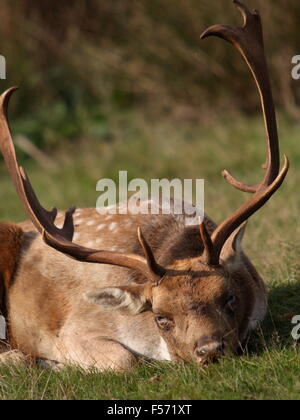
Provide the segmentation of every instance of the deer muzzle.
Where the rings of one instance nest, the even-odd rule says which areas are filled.
[[[197,342],[194,353],[197,361],[200,364],[207,363],[205,362],[213,361],[221,357],[224,353],[224,342],[221,338],[214,336],[210,337],[206,337],[202,338]]]

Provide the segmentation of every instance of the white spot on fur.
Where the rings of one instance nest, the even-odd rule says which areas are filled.
[[[106,226],[106,224],[100,224],[97,228],[96,230],[98,231],[103,230]]]
[[[92,226],[95,225],[95,221],[93,220],[89,220],[91,221],[88,221],[86,225],[88,226]]]
[[[116,229],[117,225],[117,223],[116,222],[112,222],[111,224],[110,222],[109,229],[111,231],[112,231]]]
[[[95,245],[94,241],[90,241],[87,243],[87,247],[89,248],[93,248]]]
[[[76,224],[82,224],[84,220],[81,218],[77,220],[76,219]]]

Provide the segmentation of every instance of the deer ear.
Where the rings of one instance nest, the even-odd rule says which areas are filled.
[[[221,260],[225,261],[228,266],[232,268],[236,268],[239,264],[240,266],[243,251],[242,248],[242,242],[245,232],[247,225],[246,221],[244,224],[233,232],[225,243],[222,249],[221,254]]]
[[[150,300],[147,296],[147,285],[129,285],[131,286],[110,287],[102,288],[90,291],[85,294],[86,298],[89,302],[100,306],[104,309],[110,311],[110,310],[119,311],[123,314],[128,315],[135,315],[145,311],[151,309],[151,305]]]

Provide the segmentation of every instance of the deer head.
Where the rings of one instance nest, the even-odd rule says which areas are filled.
[[[86,297],[89,302],[100,306],[105,309],[131,315],[151,310],[160,333],[167,344],[173,358],[183,360],[197,360],[199,364],[223,354],[226,349],[236,349],[248,320],[254,298],[244,257],[241,246],[247,220],[267,202],[281,185],[289,169],[289,164],[286,156],[283,169],[279,172],[279,148],[275,113],[264,50],[261,21],[257,11],[251,12],[238,1],[234,1],[244,19],[244,25],[240,27],[219,25],[211,27],[202,35],[202,39],[214,35],[231,42],[243,56],[251,70],[260,93],[267,134],[267,155],[266,172],[260,184],[253,186],[238,181],[225,170],[223,174],[228,183],[240,190],[251,194],[250,198],[219,225],[210,236],[204,222],[200,224],[198,236],[199,248],[199,256],[191,258],[183,258],[178,254],[172,263],[165,265],[158,262],[162,260],[161,255],[156,259],[150,245],[139,228],[138,239],[143,250],[144,256],[84,248],[72,242],[74,231],[73,217],[74,207],[66,212],[64,226],[60,229],[54,224],[58,210],[47,211],[39,203],[27,175],[18,164],[7,120],[7,110],[9,99],[15,88],[10,89],[2,95],[0,106],[0,146],[16,189],[32,222],[43,237],[46,244],[60,252],[82,262],[108,264],[129,268],[141,274],[138,282],[123,286],[118,286],[88,291]],[[195,239],[186,237],[186,241]]]

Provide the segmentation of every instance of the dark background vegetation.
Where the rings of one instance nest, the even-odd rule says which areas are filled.
[[[51,147],[63,139],[75,140],[79,137],[90,136],[102,140],[110,140],[109,121],[113,114],[137,109],[156,119],[167,118],[205,124],[225,111],[228,115],[240,112],[248,115],[258,112],[257,94],[250,79],[249,73],[237,52],[223,42],[216,40],[200,41],[199,37],[203,30],[213,23],[241,23],[241,18],[232,5],[231,0],[91,0],[61,1],[1,0],[0,51],[7,59],[8,81],[1,86],[20,85],[21,89],[15,101],[15,115],[18,130],[27,135],[37,144]],[[299,0],[247,0],[248,7],[259,8],[264,20],[266,42],[276,101],[291,118],[299,118],[299,84],[290,77],[292,56],[300,52],[299,39],[300,5]]]

